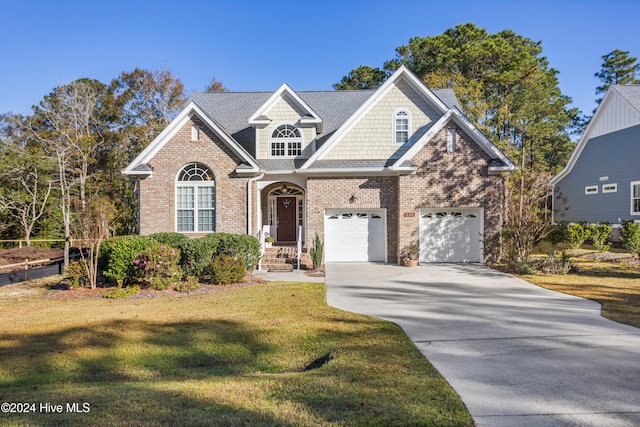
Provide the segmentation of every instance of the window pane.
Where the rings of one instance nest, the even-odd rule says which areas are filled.
[[[194,187],[177,187],[177,209],[190,209],[194,208]]]
[[[189,232],[194,231],[194,212],[191,210],[178,210],[177,215],[177,228],[179,232]]]
[[[402,143],[406,143],[408,139],[408,134],[407,132],[403,132],[400,131],[396,132],[396,143],[400,144]]]
[[[214,187],[198,187],[198,209],[210,209],[215,208]]]
[[[213,208],[208,210],[198,210],[198,231],[214,231],[214,212]]]
[[[296,156],[301,154],[301,142],[297,141],[298,142],[290,142],[288,148],[288,156]]]
[[[634,184],[634,198],[640,197],[640,184],[636,184],[635,186]]]
[[[285,154],[285,142],[278,141],[274,141],[273,143],[272,141],[271,151],[271,155],[274,156],[284,156]]]

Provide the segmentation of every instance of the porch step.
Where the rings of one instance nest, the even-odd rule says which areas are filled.
[[[266,249],[262,259],[262,269],[270,271],[291,271],[297,266],[298,256],[297,251],[295,247],[272,247]],[[311,269],[312,265],[309,255],[304,248],[300,256],[301,269]]]

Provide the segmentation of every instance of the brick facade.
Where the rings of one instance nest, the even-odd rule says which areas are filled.
[[[176,231],[176,212],[175,197],[176,179],[181,169],[187,164],[197,162],[208,166],[214,174],[216,186],[216,232],[247,233],[247,178],[236,177],[234,172],[240,161],[236,154],[195,116],[177,132],[158,152],[148,164],[153,169],[153,176],[140,180],[139,198],[140,208],[140,234],[146,235],[158,232]],[[191,125],[200,126],[200,141],[191,141]]]
[[[307,181],[307,232],[308,240],[314,239],[315,233],[324,241],[324,217],[325,209],[376,209],[380,208],[386,209],[387,231],[387,262],[396,262],[397,243],[396,239],[397,233],[397,223],[398,177],[380,176],[372,176],[368,177],[342,177],[320,178],[310,177]],[[355,201],[351,202],[351,196],[355,196]]]
[[[418,168],[416,174],[399,177],[398,188],[398,250],[412,243],[418,243],[419,234],[420,208],[478,207],[484,210],[484,238],[492,237],[501,230],[501,176],[488,175],[489,157],[469,136],[462,132],[460,128],[456,128],[456,148],[454,152],[448,152],[446,139],[447,129],[443,128],[412,160]]]

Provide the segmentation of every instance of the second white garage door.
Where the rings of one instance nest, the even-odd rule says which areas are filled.
[[[385,217],[385,210],[359,210],[355,211],[335,210],[327,210],[325,214],[325,262],[332,262],[385,261],[386,246]]]
[[[481,208],[469,208],[447,209],[437,208],[439,209],[421,209],[420,220],[420,262],[482,262],[482,223]]]

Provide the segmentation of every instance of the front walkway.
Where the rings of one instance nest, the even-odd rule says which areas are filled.
[[[413,268],[369,263],[337,264],[326,265],[327,303],[337,308],[379,317],[396,323],[403,328],[419,349],[449,382],[462,398],[478,426],[640,426],[640,329],[612,322],[600,316],[600,305],[594,302],[544,289],[480,265],[462,264],[435,264]]]

